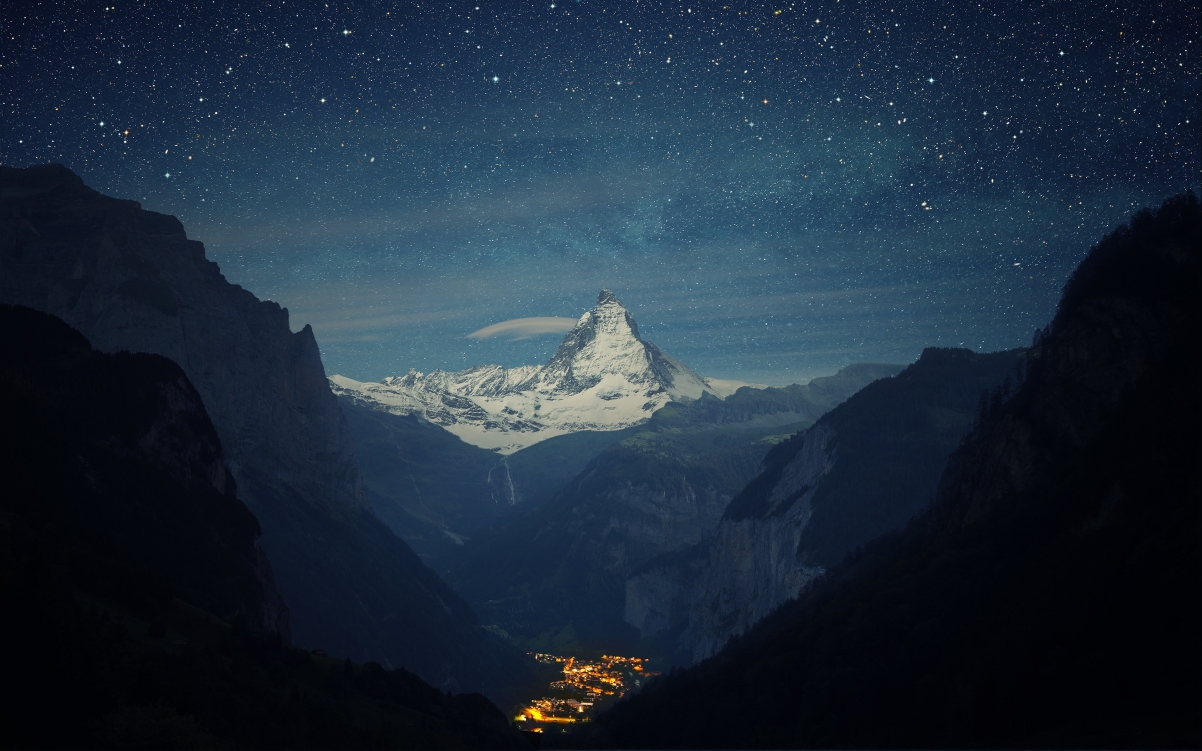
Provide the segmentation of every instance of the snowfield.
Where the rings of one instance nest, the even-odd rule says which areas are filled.
[[[551,437],[574,432],[616,430],[640,424],[668,401],[697,399],[705,392],[723,398],[742,386],[760,386],[736,381],[708,381],[640,337],[633,317],[610,290],[602,290],[595,308],[581,316],[548,363],[508,369],[498,365],[475,366],[459,372],[434,371],[428,374],[412,370],[404,376],[364,383],[337,374],[328,378],[335,393],[367,407],[400,415],[414,414],[446,429],[466,442],[507,455]]]

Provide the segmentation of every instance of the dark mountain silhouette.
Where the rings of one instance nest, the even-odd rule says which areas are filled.
[[[797,594],[812,580],[859,546],[902,526],[931,503],[948,457],[971,426],[981,391],[1002,385],[1023,361],[1024,350],[981,354],[962,349],[927,348],[917,361],[892,377],[875,380],[818,419],[815,425],[774,446],[763,459],[761,471],[728,505],[713,537],[691,555],[650,561],[626,582],[626,618],[647,637],[662,633],[652,643],[684,666],[715,653],[730,637],[740,633]]]
[[[374,515],[364,493],[347,424],[329,387],[311,328],[291,332],[287,311],[226,281],[199,242],[188,240],[178,219],[142,210],[136,202],[101,196],[60,164],[23,169],[0,168],[0,302],[22,304],[61,317],[104,353],[124,350],[162,354],[178,364],[197,391],[215,427],[240,496],[263,528],[262,544],[274,568],[278,589],[290,607],[292,636],[299,645],[324,648],[333,654],[405,667],[444,689],[486,688],[494,693],[527,674],[523,656],[477,625],[470,608]]]
[[[949,460],[933,506],[905,529],[866,547],[710,660],[649,685],[641,694],[615,707],[579,742],[618,747],[1198,747],[1200,711],[1199,572],[1199,302],[1202,225],[1197,197],[1191,193],[1139,214],[1096,246],[1070,279],[1054,321],[1035,338],[1024,379],[1011,396],[999,388],[983,400],[977,425]]]
[[[57,318],[28,308],[0,305],[0,409],[4,427],[0,452],[6,486],[1,503],[11,533],[34,546],[78,587],[96,596],[121,599],[152,617],[174,594],[220,617],[289,638],[288,611],[275,589],[273,572],[259,545],[260,527],[237,495],[234,482],[224,464],[221,444],[196,391],[176,364],[159,355],[95,352],[84,337]]]
[[[59,319],[28,308],[0,305],[0,474],[5,480],[0,499],[0,642],[7,646],[0,720],[5,745],[28,748],[47,747],[189,748],[226,747],[355,748],[522,748],[528,746],[497,709],[480,695],[447,696],[408,672],[320,657],[288,647],[288,612],[275,590],[271,569],[259,547],[260,525],[238,498],[215,431],[197,393],[177,364],[159,355],[96,352],[82,335]]]

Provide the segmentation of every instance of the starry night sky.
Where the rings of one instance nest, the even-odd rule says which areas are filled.
[[[101,191],[180,218],[232,281],[290,308],[294,330],[312,322],[328,371],[370,381],[409,370],[542,362],[561,337],[467,339],[468,332],[525,316],[578,316],[608,286],[632,309],[644,336],[705,375],[773,383],[796,382],[858,360],[909,362],[930,344],[989,350],[1025,345],[1052,316],[1065,278],[1091,245],[1134,211],[1199,183],[1199,5],[1195,2],[827,2],[784,5],[566,1],[540,3],[98,2],[7,5],[0,12],[0,163],[13,166],[60,161]]]

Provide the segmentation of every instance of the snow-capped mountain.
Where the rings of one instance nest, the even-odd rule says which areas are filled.
[[[378,383],[362,383],[336,374],[329,379],[334,392],[367,407],[400,415],[415,414],[450,431],[468,443],[507,455],[553,436],[588,430],[616,430],[642,423],[668,401],[695,399],[707,392],[715,395],[719,392],[688,367],[640,338],[635,320],[614,294],[607,289],[601,291],[594,309],[582,315],[547,364],[507,369],[498,365],[475,366],[459,372],[434,371],[427,374],[412,370],[403,377],[389,377]]]

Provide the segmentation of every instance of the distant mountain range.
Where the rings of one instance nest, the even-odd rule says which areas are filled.
[[[377,515],[437,569],[458,555],[456,548],[488,531],[517,506],[548,501],[595,457],[648,421],[665,404],[727,397],[746,387],[749,394],[769,387],[740,381],[703,378],[641,337],[634,317],[610,290],[601,290],[595,307],[581,317],[546,364],[509,369],[490,364],[456,372],[411,373],[372,384],[336,375],[328,379],[349,421],[367,491]],[[793,422],[800,415],[781,409],[758,417],[761,428]]]
[[[705,394],[725,396],[745,383],[719,380],[714,387],[694,371],[641,338],[633,316],[610,290],[601,290],[595,307],[581,317],[546,364],[507,369],[497,365],[478,366],[452,373],[437,371],[425,374],[412,370],[403,377],[390,377],[379,383],[362,383],[337,374],[329,379],[335,394],[367,407],[397,415],[416,415],[447,430],[469,443],[506,456],[554,436],[587,431],[619,430],[645,422],[660,407],[672,400],[695,399]]]

